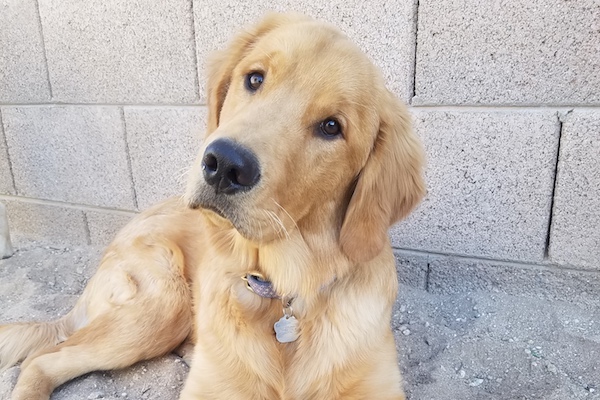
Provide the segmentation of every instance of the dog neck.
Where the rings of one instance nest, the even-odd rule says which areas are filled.
[[[323,228],[340,225],[340,216],[330,214],[326,215],[319,215],[320,221],[301,220],[285,237],[258,244],[245,238],[231,226],[224,226],[220,224],[210,224],[211,235],[214,246],[223,254],[233,255],[238,261],[241,273],[239,278],[256,271],[271,283],[273,291],[280,297],[293,297],[308,305],[327,287],[333,282],[346,276],[353,265],[340,249],[337,231]],[[329,219],[336,220],[333,224]]]

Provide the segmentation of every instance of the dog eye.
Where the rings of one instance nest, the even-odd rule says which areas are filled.
[[[341,124],[335,119],[331,118],[327,118],[320,123],[320,130],[324,136],[329,137],[334,137],[341,134]]]
[[[251,72],[253,73],[249,73],[246,77],[246,81],[245,83],[248,90],[253,92],[257,90],[262,84],[264,80],[264,77],[262,73],[258,72]]]

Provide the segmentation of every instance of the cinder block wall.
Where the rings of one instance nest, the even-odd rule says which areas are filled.
[[[600,5],[597,0],[516,0],[483,2],[472,0],[365,1],[353,0],[270,0],[261,2],[225,0],[101,1],[61,0],[5,0],[0,3],[0,200],[7,205],[13,240],[32,239],[65,244],[104,244],[136,211],[182,190],[185,172],[194,156],[206,121],[204,62],[209,51],[221,47],[236,30],[260,17],[267,10],[296,10],[336,24],[358,43],[381,68],[391,89],[411,106],[417,131],[428,152],[428,196],[417,211],[390,231],[402,280],[436,291],[507,288],[516,292],[566,290],[573,296],[598,292],[600,269]]]

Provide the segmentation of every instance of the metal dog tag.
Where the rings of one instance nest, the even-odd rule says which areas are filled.
[[[274,329],[276,334],[276,338],[278,342],[283,343],[287,343],[295,341],[299,337],[298,330],[298,323],[297,319],[293,316],[284,315],[281,319],[274,324]]]

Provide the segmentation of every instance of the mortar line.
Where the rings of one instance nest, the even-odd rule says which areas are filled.
[[[7,107],[41,107],[46,106],[50,107],[55,106],[89,107],[121,107],[144,108],[149,108],[153,107],[160,108],[172,107],[187,108],[195,108],[206,107],[207,103],[199,103],[195,104],[185,103],[83,103],[61,102],[26,103],[0,103],[0,106]]]
[[[84,230],[86,234],[87,244],[89,245],[93,244],[91,242],[91,235],[89,225],[89,221],[86,213],[82,211],[84,222]]]
[[[411,78],[410,97],[409,104],[412,105],[414,97],[416,96],[416,74],[417,66],[418,44],[418,31],[419,7],[420,5],[419,0],[415,0],[413,4],[414,26],[414,38],[413,61],[411,73]]]
[[[43,59],[46,69],[46,75],[49,89],[50,99],[53,99],[53,89],[50,77],[49,66],[46,48],[45,37],[41,18],[41,14],[39,4],[39,0],[35,0],[35,5],[37,13],[37,20],[39,28],[39,32],[41,37],[42,43],[42,49]]]
[[[200,72],[199,69],[199,65],[197,53],[197,49],[195,24],[194,1],[195,0],[189,0],[190,5],[191,19],[192,40],[193,52],[194,52],[193,56],[195,68],[195,82],[197,100],[201,98],[199,76]]]
[[[413,109],[427,111],[445,111],[450,112],[463,111],[461,112],[470,111],[476,112],[487,111],[491,112],[506,111],[564,111],[568,111],[576,109],[600,111],[600,106],[596,105],[573,105],[551,104],[534,104],[512,105],[438,105],[417,105],[411,104],[408,109]]]
[[[15,194],[18,193],[15,180],[12,162],[9,150],[8,141],[6,137],[6,130],[4,127],[3,117],[2,113],[2,109],[0,107],[0,129],[3,133],[2,138],[4,146],[5,146],[7,159],[12,187]]]
[[[478,256],[463,255],[454,253],[447,253],[414,249],[393,247],[393,250],[398,253],[416,256],[431,256],[449,258],[454,258],[466,261],[475,262],[482,262],[493,263],[502,266],[506,266],[516,268],[534,269],[537,270],[542,269],[554,272],[558,271],[562,271],[582,273],[596,276],[600,276],[600,271],[579,268],[571,266],[566,266],[555,264],[549,264],[542,261],[540,263],[514,260],[505,260],[489,258]]]
[[[486,111],[493,112],[518,111],[556,111],[585,110],[600,111],[600,105],[578,105],[574,104],[566,105],[540,104],[508,105],[418,105],[411,104],[408,109],[427,111],[454,112],[467,112],[471,111],[476,112]],[[198,103],[94,103],[59,102],[20,103],[6,103],[0,102],[0,107],[45,107],[59,106],[82,107],[119,107],[142,108],[166,108],[170,107],[187,108],[200,108],[208,106],[206,102]]]
[[[106,207],[87,205],[67,202],[61,201],[32,198],[24,196],[10,195],[0,194],[0,200],[15,201],[31,204],[50,206],[61,207],[77,210],[97,212],[128,216],[133,216],[137,214],[137,212],[132,210],[119,209]]]
[[[121,120],[123,127],[123,139],[125,143],[126,156],[127,160],[127,165],[131,180],[134,209],[139,210],[136,186],[133,174],[133,170],[132,166],[130,148],[128,140],[127,127],[125,115],[124,111],[124,107],[121,107],[120,110]]]
[[[549,257],[552,225],[555,205],[555,198],[557,185],[558,171],[558,167],[560,158],[560,154],[562,138],[563,123],[561,120],[561,116],[557,114],[557,119],[558,141],[557,145],[556,156],[554,162],[553,179],[551,195],[548,222],[546,232],[546,237],[544,249],[544,259],[548,261]]]
[[[431,265],[428,261],[427,266],[427,268],[425,274],[425,291],[428,292],[430,291],[430,277],[431,269]]]

